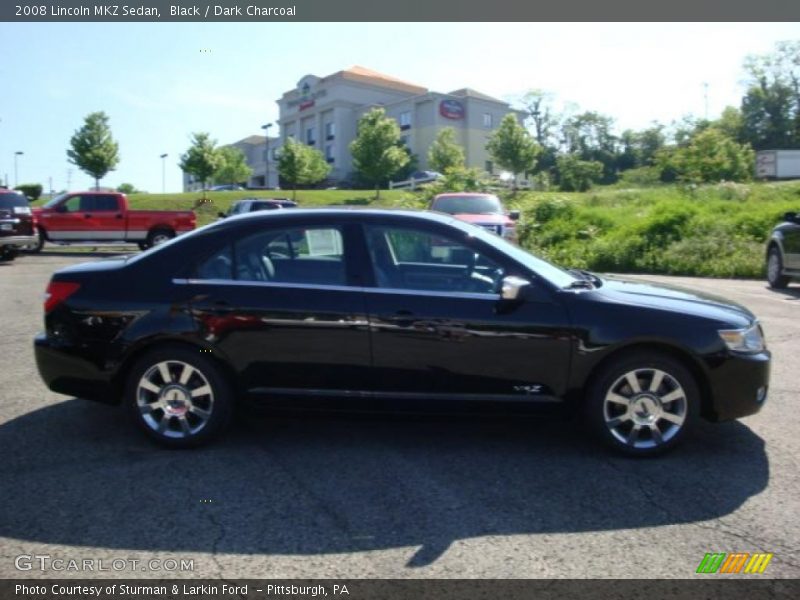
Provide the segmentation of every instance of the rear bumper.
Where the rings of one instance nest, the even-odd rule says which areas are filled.
[[[746,355],[729,353],[726,357],[721,359],[710,369],[709,380],[713,409],[713,414],[707,416],[717,421],[725,421],[735,419],[758,413],[766,402],[769,386],[771,354],[767,350],[758,354]]]
[[[0,246],[23,246],[33,244],[37,244],[38,242],[37,236],[33,235],[28,236],[22,235],[18,235],[16,236],[0,236]]]
[[[37,367],[43,380],[50,390],[63,394],[116,405],[120,400],[119,393],[111,384],[110,373],[101,369],[93,358],[89,356],[85,347],[60,342],[47,337],[43,332],[34,337],[34,350]]]

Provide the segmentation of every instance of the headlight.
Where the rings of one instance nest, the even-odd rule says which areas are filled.
[[[753,353],[762,352],[765,348],[765,342],[762,330],[757,321],[752,326],[748,328],[728,330],[719,330],[719,334],[729,349],[736,352]]]

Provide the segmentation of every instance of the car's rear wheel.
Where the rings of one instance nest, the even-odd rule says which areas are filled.
[[[770,286],[775,289],[782,289],[787,287],[790,279],[782,274],[783,270],[783,262],[779,248],[774,246],[769,249],[767,260],[767,279]]]
[[[208,442],[220,434],[230,420],[233,397],[231,386],[217,365],[210,359],[201,355],[199,350],[192,350],[186,347],[170,346],[149,353],[138,361],[130,372],[126,387],[126,402],[136,423],[152,438],[163,445],[174,448],[194,447]]]
[[[156,246],[166,242],[175,237],[175,233],[171,230],[167,229],[155,229],[148,234],[146,242],[149,247]]]
[[[644,456],[659,454],[675,446],[692,426],[699,412],[699,392],[694,377],[681,363],[671,357],[655,353],[646,352],[621,358],[612,363],[595,379],[588,392],[586,415],[587,424],[597,437],[613,448],[629,455]]]

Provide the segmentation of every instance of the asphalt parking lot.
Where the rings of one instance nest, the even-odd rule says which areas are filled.
[[[740,421],[718,425],[703,424],[683,446],[660,460],[636,460],[606,454],[563,421],[425,417],[287,416],[238,422],[221,442],[209,448],[183,452],[158,449],[132,428],[119,409],[53,394],[40,382],[33,359],[31,338],[42,326],[41,296],[53,270],[97,255],[48,251],[0,266],[0,507],[0,577],[127,577],[386,578],[692,577],[705,552],[774,552],[764,577],[800,577],[800,471],[800,375],[800,285],[783,292],[769,291],[763,282],[650,277],[729,297],[749,307],[761,318],[774,359],[769,400],[762,413]],[[35,559],[29,572],[15,567],[19,555],[102,563],[109,571],[40,570]],[[145,565],[152,560],[193,560],[192,571],[151,570]],[[118,571],[109,568],[113,560],[141,561]]]

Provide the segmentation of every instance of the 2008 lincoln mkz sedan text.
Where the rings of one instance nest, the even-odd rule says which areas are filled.
[[[221,433],[237,402],[282,401],[376,406],[390,400],[393,406],[425,407],[446,401],[456,406],[541,404],[583,414],[589,430],[614,448],[636,455],[655,454],[677,444],[696,419],[729,420],[758,412],[767,397],[770,359],[758,321],[749,310],[725,300],[685,290],[562,269],[532,255],[492,233],[443,214],[371,209],[301,209],[244,215],[217,222],[135,256],[76,265],[54,273],[45,300],[45,331],[34,339],[39,373],[52,391],[126,406],[146,434],[173,448],[199,445]]]

